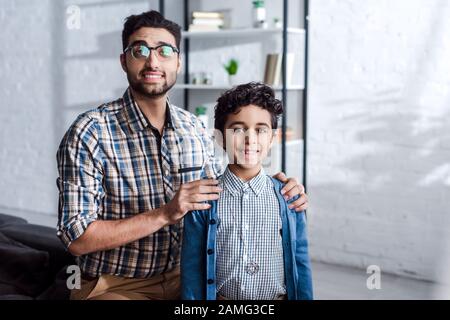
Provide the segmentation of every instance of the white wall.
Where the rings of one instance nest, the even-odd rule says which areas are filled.
[[[317,260],[366,268],[370,264],[380,265],[382,271],[431,280],[442,281],[450,278],[450,274],[440,273],[436,268],[444,251],[445,238],[450,239],[449,199],[450,190],[450,2],[446,0],[338,0],[312,0],[310,23],[309,162],[309,183],[312,256]],[[450,270],[447,264],[442,270]]]

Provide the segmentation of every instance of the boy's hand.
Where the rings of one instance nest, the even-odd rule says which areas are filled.
[[[306,193],[303,185],[298,182],[298,179],[294,178],[287,178],[285,174],[280,172],[273,176],[281,182],[287,184],[282,188],[281,192],[285,199],[287,201],[298,195],[300,197],[289,205],[289,209],[295,208],[295,212],[300,212],[306,210],[309,204],[308,201],[308,197]]]
[[[197,210],[205,210],[210,208],[209,204],[203,202],[211,200],[216,200],[220,197],[218,193],[223,190],[218,186],[218,181],[213,179],[201,179],[203,180],[198,180],[181,185],[180,188],[172,200],[163,207],[163,215],[168,224],[174,224],[181,220],[188,211]]]

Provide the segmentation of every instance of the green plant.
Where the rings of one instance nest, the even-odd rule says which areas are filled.
[[[228,63],[229,64],[224,65],[225,70],[226,70],[229,75],[235,75],[237,73],[239,64],[238,65],[238,61],[235,59],[230,59]]]

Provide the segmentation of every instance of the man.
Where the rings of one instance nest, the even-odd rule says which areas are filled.
[[[65,134],[57,154],[58,167],[59,209],[58,235],[71,253],[76,256],[82,273],[81,289],[72,291],[71,299],[178,299],[180,294],[179,271],[183,216],[189,211],[209,209],[208,201],[218,199],[219,188],[215,179],[223,170],[214,158],[213,144],[202,123],[194,115],[170,104],[167,99],[167,93],[174,84],[182,66],[179,54],[181,34],[180,27],[153,11],[127,17],[122,35],[123,51],[120,57],[122,68],[127,75],[129,86],[122,98],[80,115]],[[285,196],[289,199],[302,193],[301,198],[291,204],[297,212],[304,210],[308,203],[302,187],[293,179],[288,180],[280,173],[277,178],[287,183]]]

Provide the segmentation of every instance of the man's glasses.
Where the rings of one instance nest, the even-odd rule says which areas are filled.
[[[152,50],[155,51],[157,59],[161,61],[169,60],[174,57],[178,52],[179,54],[179,49],[168,44],[162,44],[155,47],[150,47],[145,44],[134,44],[136,45],[131,45],[126,48],[123,52],[131,51],[132,58],[139,60],[144,60],[148,59],[150,55]]]

